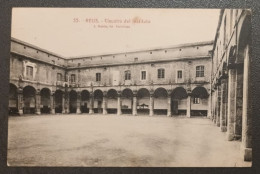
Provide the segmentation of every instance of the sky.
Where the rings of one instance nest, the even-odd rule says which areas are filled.
[[[218,9],[142,9],[98,8],[13,8],[12,15],[12,27],[11,36],[39,47],[50,51],[67,58],[73,57],[90,56],[139,50],[168,47],[180,44],[208,41],[214,40],[216,32],[220,10]]]

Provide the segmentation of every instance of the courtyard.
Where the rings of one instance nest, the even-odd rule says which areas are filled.
[[[244,162],[239,151],[241,143],[237,141],[227,141],[225,133],[221,132],[219,127],[214,126],[211,120],[204,117],[186,118],[187,117],[143,116],[134,116],[126,115],[122,116],[112,115],[91,115],[77,114],[57,115],[23,116],[9,117],[8,142],[8,166],[81,166],[88,167],[95,166],[100,167],[104,166],[127,167],[216,167],[250,167],[252,162]]]

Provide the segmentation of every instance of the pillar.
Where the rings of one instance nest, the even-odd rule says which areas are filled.
[[[55,114],[55,92],[51,92],[50,97],[50,106],[51,114]]]
[[[102,102],[103,114],[106,115],[107,113],[107,95],[105,91],[103,93],[103,104]]]
[[[41,102],[41,97],[40,92],[38,89],[36,92],[36,97],[35,95],[36,99],[36,114],[39,115],[41,114],[40,108]]]
[[[171,115],[171,95],[168,95],[167,102],[167,116],[170,117]]]
[[[221,88],[220,84],[218,84],[217,91],[217,105],[216,110],[217,108],[216,112],[216,116],[217,116],[216,120],[216,124],[219,128],[220,126],[220,112],[221,98]]]
[[[250,71],[249,54],[249,49],[247,45],[245,52],[244,65],[244,74],[243,85],[244,83],[243,90],[243,114],[242,118],[243,118],[242,124],[243,122],[242,129],[242,152],[245,161],[252,161],[252,113],[251,109],[252,103],[250,99],[252,98],[252,97],[249,92],[250,88],[249,83],[250,85],[250,74],[249,69]]]
[[[154,98],[153,94],[150,94],[150,104],[149,111],[149,115],[152,116],[154,115]]]
[[[211,119],[212,116],[211,111],[211,105],[212,101],[211,103],[212,94],[210,91],[210,94],[208,98],[208,105],[207,118]]]
[[[236,78],[236,70],[234,69],[229,69],[228,72],[228,116],[227,133],[227,137],[228,141],[230,141],[234,140],[235,136],[234,128],[235,124],[235,116],[236,112],[235,103],[235,94],[236,88],[235,90]]]
[[[81,102],[81,92],[77,92],[77,107],[76,112],[77,114],[81,114],[81,108],[80,110]]]
[[[18,111],[19,115],[23,115],[23,89],[22,88],[18,88],[17,94],[18,100],[17,98],[17,103]]]
[[[63,91],[62,96],[62,114],[66,113],[65,106],[65,93]]]
[[[137,92],[135,91],[133,91],[133,102],[132,115],[135,116],[137,115]]]
[[[122,92],[118,91],[118,98],[117,111],[117,115],[121,115],[122,114],[121,107],[121,93]]]
[[[69,96],[68,92],[65,92],[65,113],[68,114],[69,112]]]
[[[243,98],[243,67],[239,64],[236,70],[236,85],[235,102],[235,109],[236,107],[235,116],[235,137],[236,139],[240,139],[242,134],[242,116]]]
[[[89,114],[93,114],[94,113],[93,110],[93,105],[94,105],[93,101],[94,103],[93,96],[94,98],[93,93],[94,92],[90,93],[90,96],[89,101],[90,99],[89,104],[90,102],[89,108],[90,106],[89,110]]]
[[[215,114],[215,92],[216,91],[212,90],[212,94],[210,95],[212,95],[211,100],[212,104],[211,104],[212,118],[211,117],[212,121],[213,122],[214,122]]]
[[[226,127],[227,123],[226,122],[227,112],[226,107],[227,109],[227,81],[226,77],[221,79],[221,97],[220,114],[220,122],[221,132],[226,132],[227,130],[227,125]]]
[[[186,116],[190,118],[191,116],[191,93],[189,93],[187,99],[187,107]]]

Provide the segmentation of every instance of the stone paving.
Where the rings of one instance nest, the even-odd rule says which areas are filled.
[[[9,117],[8,161],[8,165],[13,166],[101,166],[139,167],[214,167],[218,166],[229,167],[250,167],[252,162],[244,162],[239,150],[241,142],[235,141],[230,142],[226,140],[226,134],[221,132],[219,127],[216,127],[208,118],[195,118],[173,117],[155,116],[151,117],[147,116],[85,115],[50,115]]]

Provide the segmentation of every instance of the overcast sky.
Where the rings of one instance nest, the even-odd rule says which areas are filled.
[[[86,56],[129,51],[171,46],[180,44],[214,40],[220,11],[219,9],[117,9],[61,8],[14,8],[12,15],[12,37],[16,38],[66,57]],[[143,20],[143,23],[135,23],[132,21],[140,21]]]

